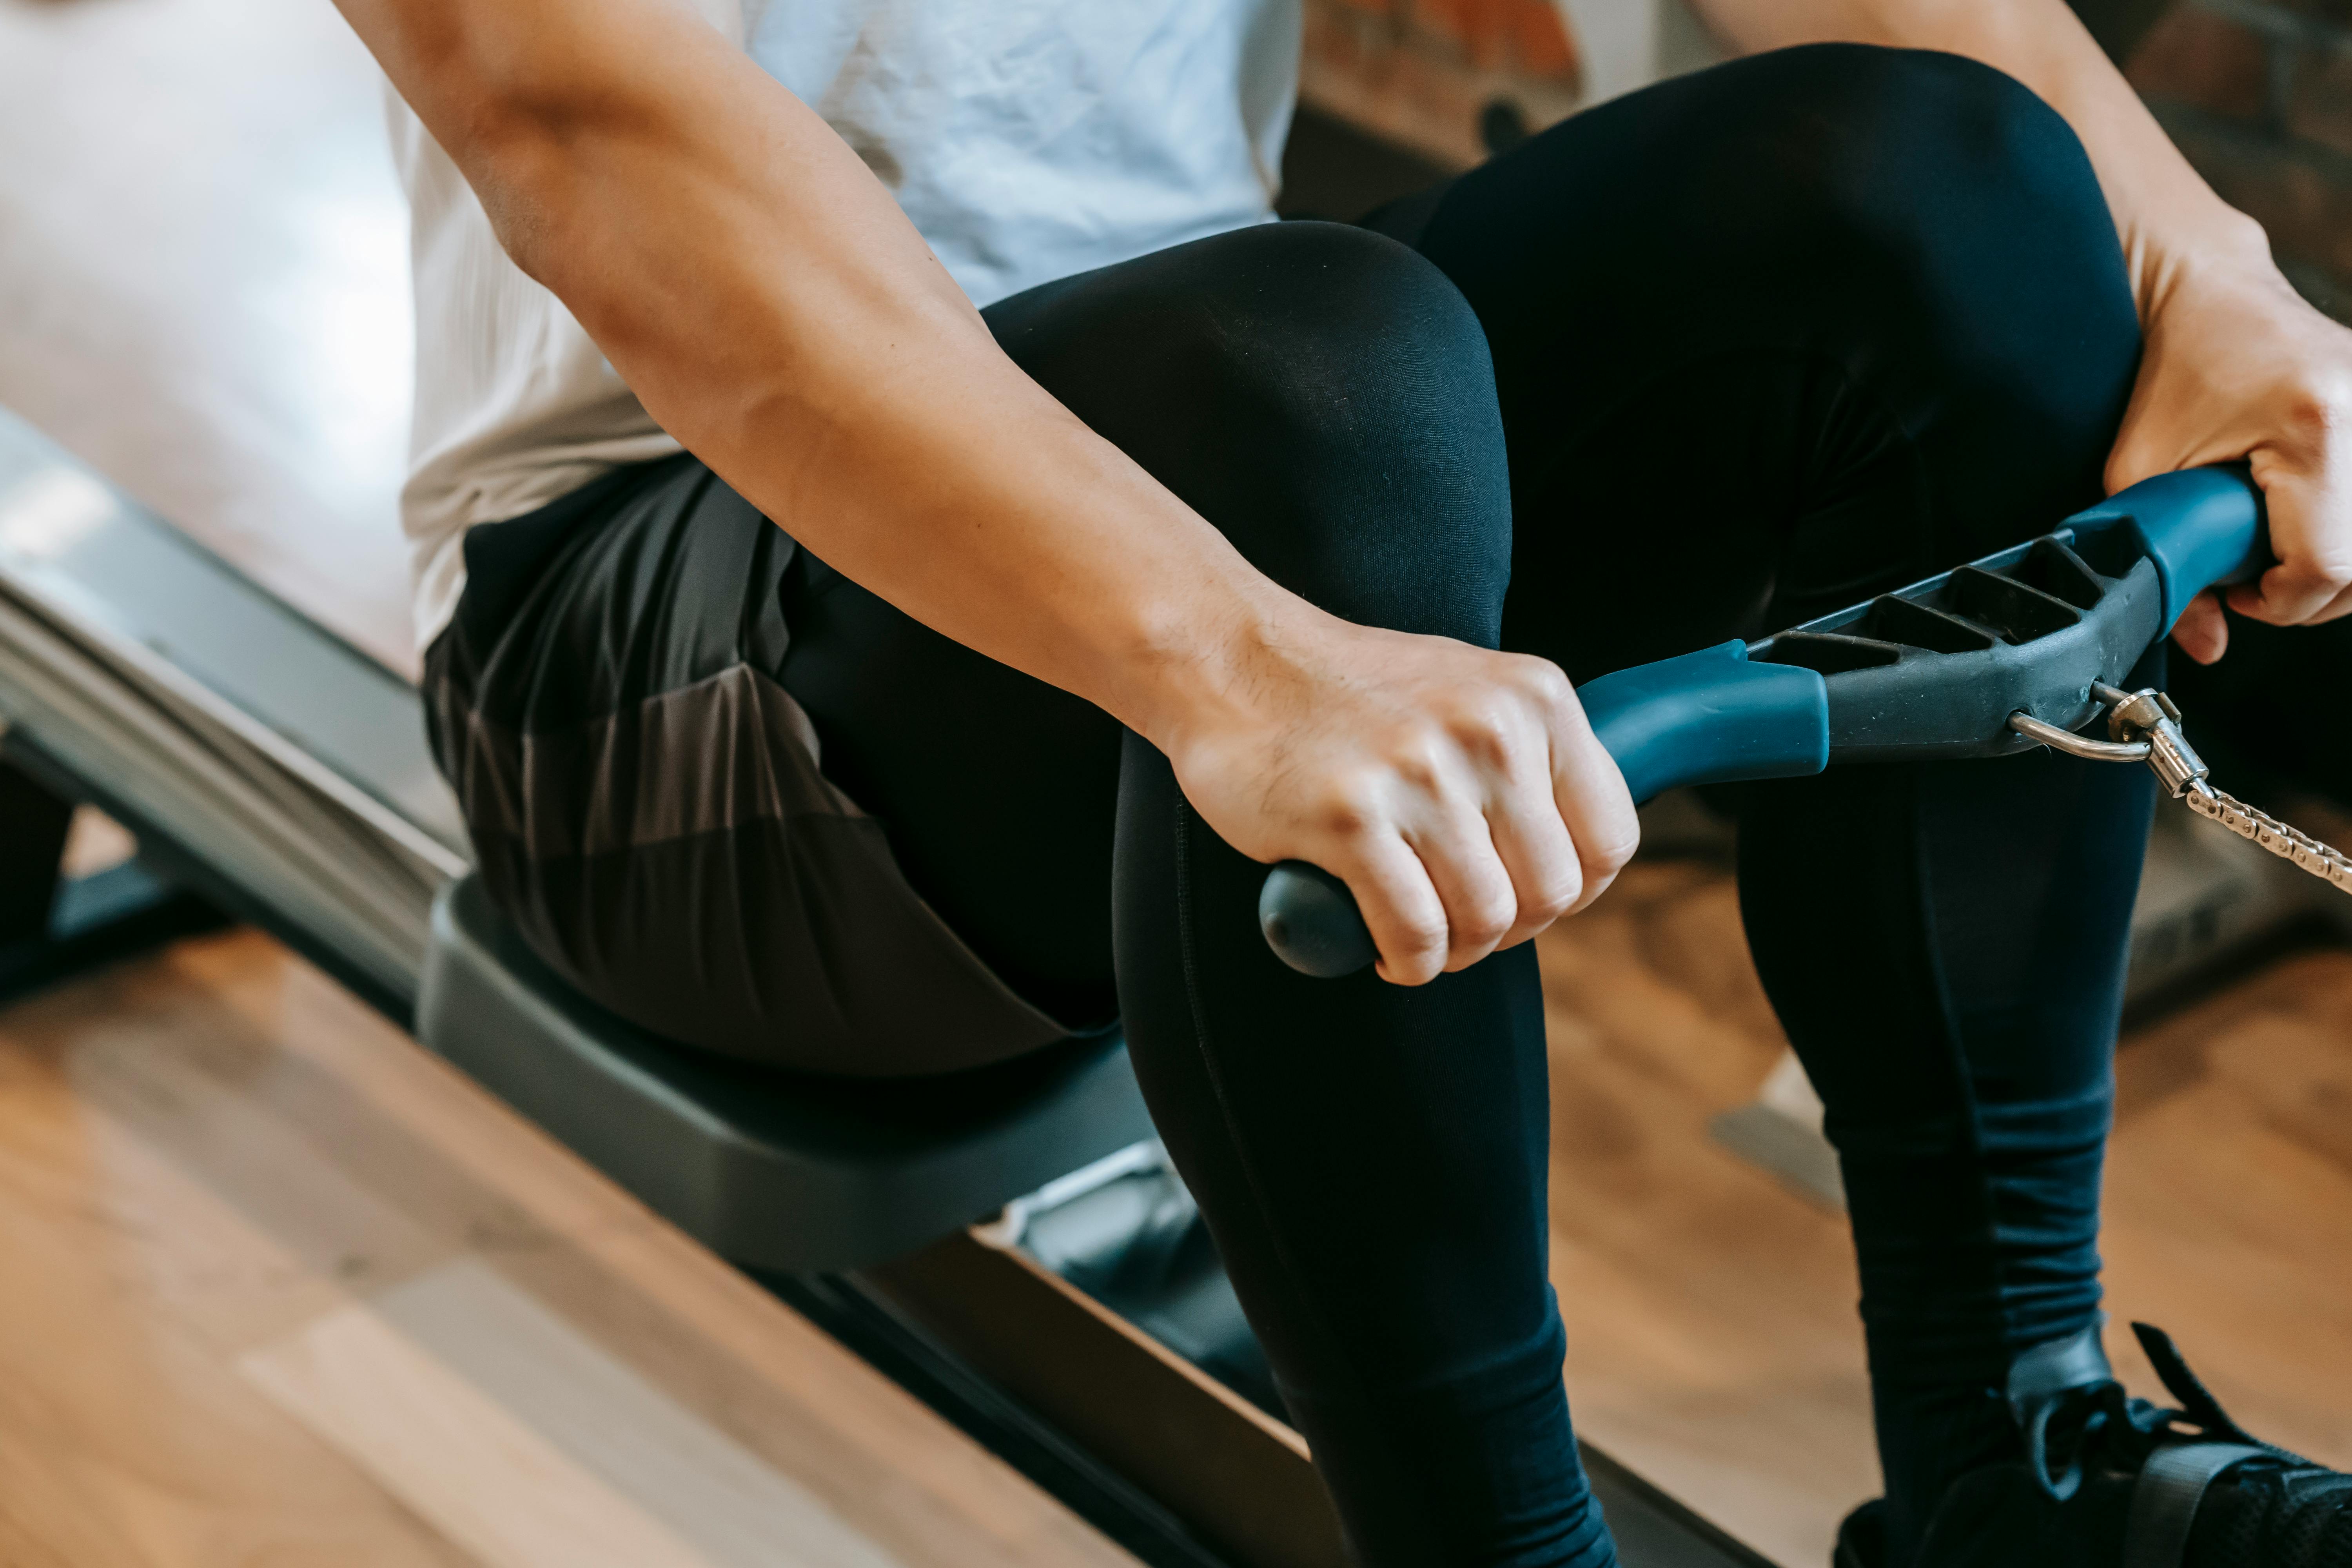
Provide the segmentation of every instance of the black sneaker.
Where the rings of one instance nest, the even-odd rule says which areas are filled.
[[[2352,1568],[2352,1478],[2255,1439],[2229,1417],[2160,1330],[2136,1322],[2134,1331],[2179,1409],[2128,1397],[2112,1374],[2095,1330],[2025,1352],[2012,1368],[2006,1394],[2028,1451],[2024,1461],[1988,1467],[1960,1478],[1938,1502],[1914,1568]],[[1841,1526],[1832,1568],[1885,1568],[1882,1503],[1874,1500],[1854,1511]]]

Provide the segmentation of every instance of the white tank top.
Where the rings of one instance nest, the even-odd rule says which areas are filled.
[[[1295,94],[1300,36],[1299,0],[705,0],[705,8],[772,76],[822,115],[868,163],[973,301],[982,305],[1035,284],[1268,217]],[[478,201],[446,154],[395,98],[392,143],[411,201],[417,359],[411,469],[401,509],[411,548],[420,647],[446,626],[463,584],[460,541],[468,526],[525,514],[615,465],[677,452],[563,306],[506,258]]]

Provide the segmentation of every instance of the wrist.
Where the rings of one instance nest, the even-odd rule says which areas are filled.
[[[2213,197],[2209,210],[2197,215],[2194,221],[2166,226],[2162,233],[2145,233],[2126,242],[2143,326],[2150,324],[2163,309],[2179,296],[2207,288],[2282,283],[2265,231],[2258,222]]]
[[[1129,689],[1119,718],[1156,747],[1171,756],[1204,732],[1246,729],[1262,721],[1273,694],[1308,668],[1327,663],[1318,651],[1344,623],[1252,571],[1249,581],[1221,584],[1212,605],[1191,602],[1162,633],[1139,638],[1122,682]]]

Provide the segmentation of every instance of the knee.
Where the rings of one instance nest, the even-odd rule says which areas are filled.
[[[1747,142],[1766,166],[1750,171],[1750,201],[1780,201],[1818,237],[1908,296],[1907,305],[1933,312],[1989,309],[2123,333],[2137,347],[2137,321],[2113,221],[2087,155],[2067,121],[2022,83],[1990,66],[1953,54],[1855,45],[1817,45],[1757,57],[1759,124]]]
[[[2041,427],[2071,476],[2085,462],[2094,477],[2128,396],[2141,348],[2137,307],[2112,220],[2086,154],[2067,122],[2022,84],[1988,66],[1950,54],[1825,44],[1752,58],[1757,71],[1737,175],[1719,184],[1757,247],[1745,288],[1834,300],[1839,319],[1868,325],[1865,339],[1890,354],[1864,370],[1885,394],[1924,397],[1969,421],[1985,414]]]
[[[1750,69],[1750,126],[1741,139],[1766,164],[1749,172],[1768,191],[1801,201],[1815,214],[1865,230],[1925,222],[1956,226],[1972,218],[2027,215],[2074,224],[2095,216],[2111,246],[2114,233],[2087,156],[2066,121],[2024,85],[1991,66],[1949,53],[1851,44],[1820,44],[1776,51],[1739,63]]]
[[[1433,263],[1387,237],[1343,225],[1299,222],[1265,225],[1209,237],[1089,276],[1091,299],[1063,299],[1054,311],[1083,372],[1018,359],[1071,407],[1219,528],[1262,572],[1336,613],[1371,624],[1493,640],[1508,572],[1508,466],[1486,341],[1471,306]]]
[[[1406,474],[1498,431],[1491,360],[1482,328],[1467,301],[1438,268],[1401,244],[1368,231],[1333,223],[1295,222],[1261,226],[1209,240],[1225,253],[1205,286],[1192,292],[1182,353],[1192,358],[1234,434],[1280,447],[1286,465],[1333,468],[1372,458]]]
[[[1277,580],[1349,619],[1490,643],[1496,640],[1510,552],[1509,469],[1490,353],[1480,321],[1454,285],[1429,260],[1389,238],[1342,225],[1290,223],[1247,231],[1247,257],[1211,306],[1202,342],[1235,417],[1235,456],[1250,452],[1265,504],[1211,515],[1244,552]]]

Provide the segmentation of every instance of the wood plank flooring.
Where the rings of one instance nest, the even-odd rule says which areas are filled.
[[[0,1563],[15,1568],[218,1568],[260,1563],[502,1568],[1108,1568],[1131,1559],[817,1331],[692,1245],[264,937],[240,933],[193,942],[0,1012]]]
[[[137,1568],[271,1561],[397,1564],[1111,1563],[1127,1558],[791,1313],[682,1238],[263,937],[242,933],[190,943],[0,1014],[0,1563]],[[1570,1324],[1569,1386],[1585,1434],[1791,1568],[1816,1568],[1838,1516],[1876,1485],[1843,1223],[1708,1142],[1706,1118],[1751,1096],[1780,1046],[1745,957],[1727,878],[1702,866],[1641,864],[1599,908],[1543,942],[1555,1073],[1554,1273]],[[2341,1464],[2352,1455],[2352,953],[2319,951],[2288,957],[2128,1041],[2107,1204],[2113,1351],[2138,1388],[2155,1389],[2119,1323],[2141,1316],[2171,1328],[2234,1411],[2268,1436]]]
[[[1790,1568],[1818,1568],[1842,1512],[1876,1489],[1852,1256],[1843,1223],[1709,1142],[1706,1120],[1751,1099],[1784,1044],[1747,959],[1728,876],[1704,865],[1641,863],[1592,910],[1542,938],[1554,1081],[1553,1274],[1569,1325],[1568,1387],[1583,1433]],[[2118,1062],[2120,1110],[2106,1185],[2110,1352],[2137,1393],[2161,1394],[2125,1326],[2137,1317],[2168,1328],[2231,1411],[2263,1436],[2341,1466],[2352,1463],[2352,952],[2299,952],[2128,1038]]]

